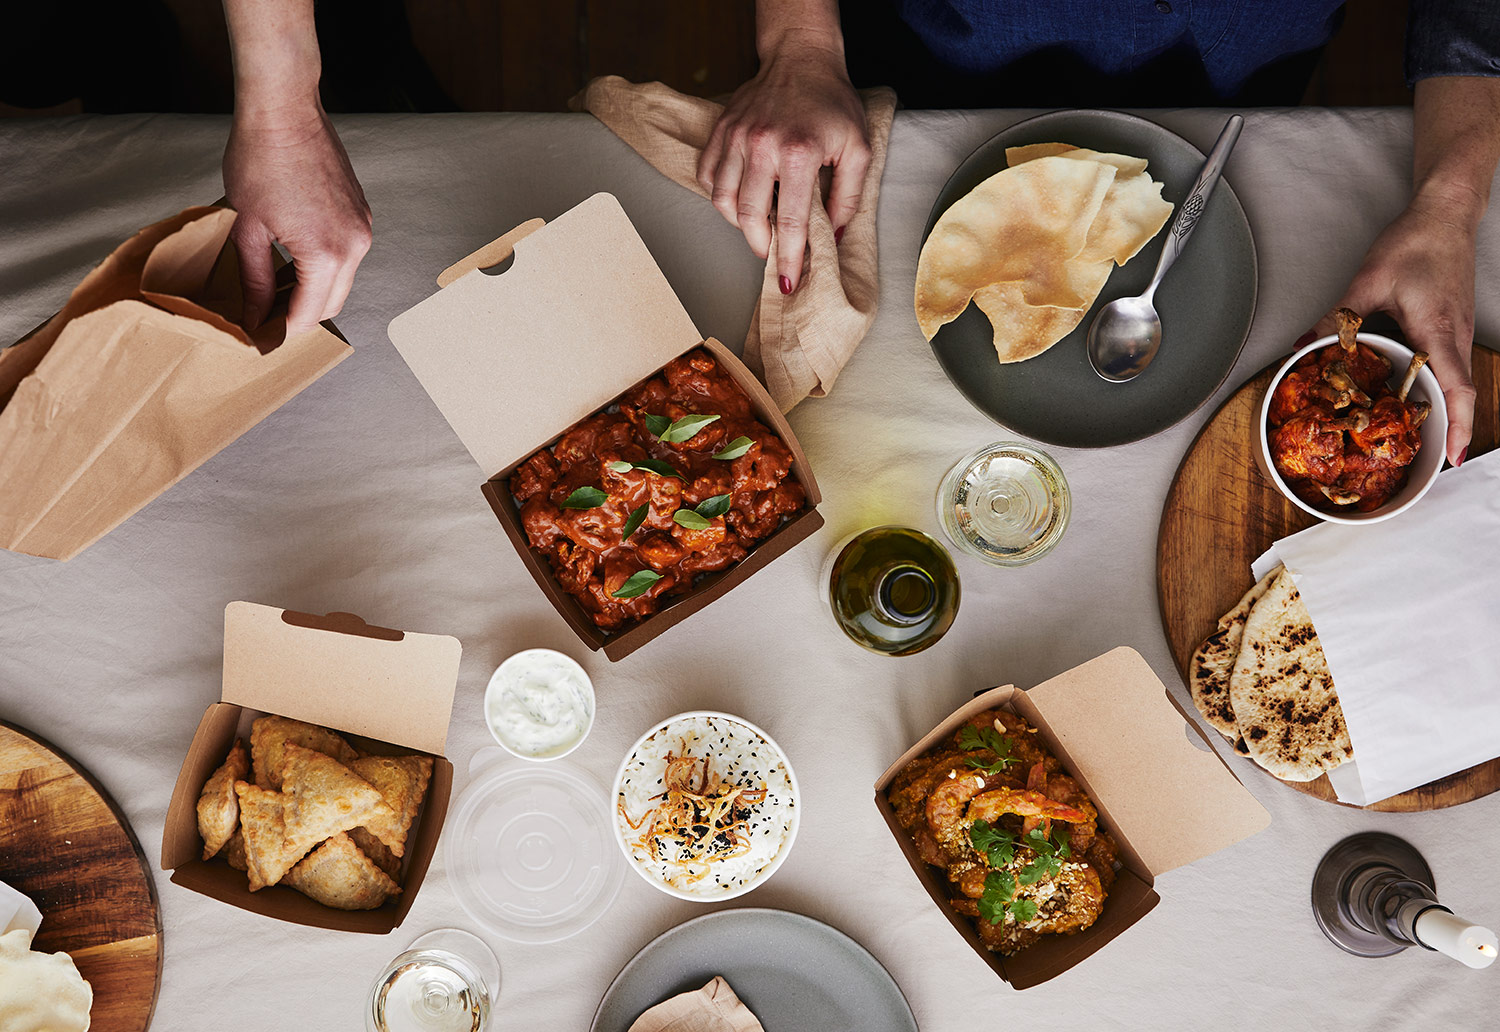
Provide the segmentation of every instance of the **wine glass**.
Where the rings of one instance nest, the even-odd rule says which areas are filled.
[[[381,972],[371,989],[366,1017],[367,1032],[484,1032],[488,1025],[492,994],[499,995],[500,967],[494,952],[477,936],[456,928],[433,930],[417,938]]]

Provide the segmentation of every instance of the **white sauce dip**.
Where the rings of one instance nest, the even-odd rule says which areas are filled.
[[[485,710],[488,726],[498,742],[516,755],[533,759],[552,759],[571,751],[584,739],[592,724],[594,713],[593,688],[585,671],[570,657],[549,649],[531,649],[510,657],[495,672],[486,691]]]

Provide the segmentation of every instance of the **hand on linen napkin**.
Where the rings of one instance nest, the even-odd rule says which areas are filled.
[[[783,296],[778,287],[776,234],[774,230],[759,301],[745,342],[744,361],[761,376],[778,407],[785,413],[807,396],[824,397],[872,324],[878,299],[877,252],[875,220],[879,188],[896,102],[894,91],[881,88],[861,91],[872,154],[860,207],[847,226],[841,243],[836,243],[821,193],[814,198],[808,226],[808,255],[798,291]],[[717,103],[680,94],[659,83],[633,84],[613,75],[593,80],[571,103],[574,109],[592,113],[668,178],[708,199],[697,179],[698,159],[724,107]]]
[[[1292,574],[1324,650],[1353,746],[1354,760],[1328,773],[1340,800],[1365,806],[1500,755],[1500,646],[1494,629],[1500,624],[1500,450],[1441,474],[1428,494],[1411,509],[1384,522],[1354,526],[1324,522],[1278,542],[1253,565],[1257,579],[1281,560]]]
[[[644,1012],[630,1027],[629,1032],[764,1032],[763,1027],[748,1008],[740,1001],[723,977],[717,976],[700,989],[670,998]]]

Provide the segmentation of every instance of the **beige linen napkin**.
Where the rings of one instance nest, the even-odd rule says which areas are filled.
[[[629,1032],[764,1032],[763,1027],[748,1008],[740,1001],[727,982],[719,975],[699,989],[673,997],[647,1010],[630,1027]]]
[[[872,324],[878,299],[877,248],[875,221],[880,182],[896,103],[895,93],[886,87],[862,91],[872,154],[861,204],[838,245],[821,196],[814,199],[808,233],[809,253],[798,290],[783,296],[778,287],[775,227],[759,300],[745,343],[744,360],[760,375],[781,411],[788,411],[807,396],[824,397]],[[680,94],[659,83],[634,84],[611,75],[594,80],[571,102],[574,109],[589,111],[667,177],[706,198],[697,180],[698,159],[724,106],[708,100]]]

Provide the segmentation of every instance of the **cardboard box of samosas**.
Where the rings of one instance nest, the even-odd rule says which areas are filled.
[[[387,330],[391,340],[487,477],[481,489],[536,583],[584,644],[615,662],[725,594],[822,526],[819,489],[792,429],[754,373],[721,342],[701,335],[616,198],[601,192],[548,223],[532,219],[459,261],[438,276],[439,291],[394,319]],[[690,591],[672,597],[659,610],[613,631],[604,631],[560,581],[547,556],[532,547],[510,484],[512,473],[583,420],[604,411],[631,388],[661,373],[669,363],[701,347],[748,399],[754,419],[777,435],[791,455],[789,478],[805,492],[805,505],[752,545],[744,557],[725,568],[695,574]],[[642,536],[659,525],[655,496],[646,524],[635,524]],[[626,550],[616,547],[598,568],[617,562]],[[603,589],[615,595],[610,571],[605,568]],[[669,519],[660,528],[679,536]],[[599,531],[590,526],[581,540]]]
[[[448,809],[453,770],[444,753],[461,653],[457,638],[373,627],[352,614],[313,615],[235,601],[226,608],[222,700],[207,707],[189,748],[165,818],[161,863],[175,884],[268,917],[325,928],[382,934],[400,926],[425,878]]]
[[[1137,652],[1122,646],[1025,691],[1007,685],[980,693],[944,720],[889,767],[876,783],[875,801],[911,867],[941,912],[998,976],[1019,990],[1053,979],[1093,954],[1145,916],[1161,900],[1154,888],[1154,877],[1220,850],[1267,827],[1270,817],[1206,743],[1195,744],[1188,735],[1203,736]],[[1026,719],[1043,745],[1060,761],[1062,771],[1073,778],[1098,810],[1097,826],[1115,839],[1119,866],[1095,923],[1075,934],[1045,934],[1031,946],[1008,956],[986,949],[973,918],[960,914],[951,901],[965,896],[943,871],[925,861],[912,833],[904,828],[887,793],[908,764],[950,741],[973,716],[988,710],[1004,710]],[[959,752],[932,769],[941,780],[951,767],[953,780],[985,772]],[[931,829],[923,816],[913,830]],[[960,824],[974,812],[972,801]],[[1018,777],[1026,782],[1028,771],[1019,769]],[[1029,860],[1018,846],[1015,855]]]

